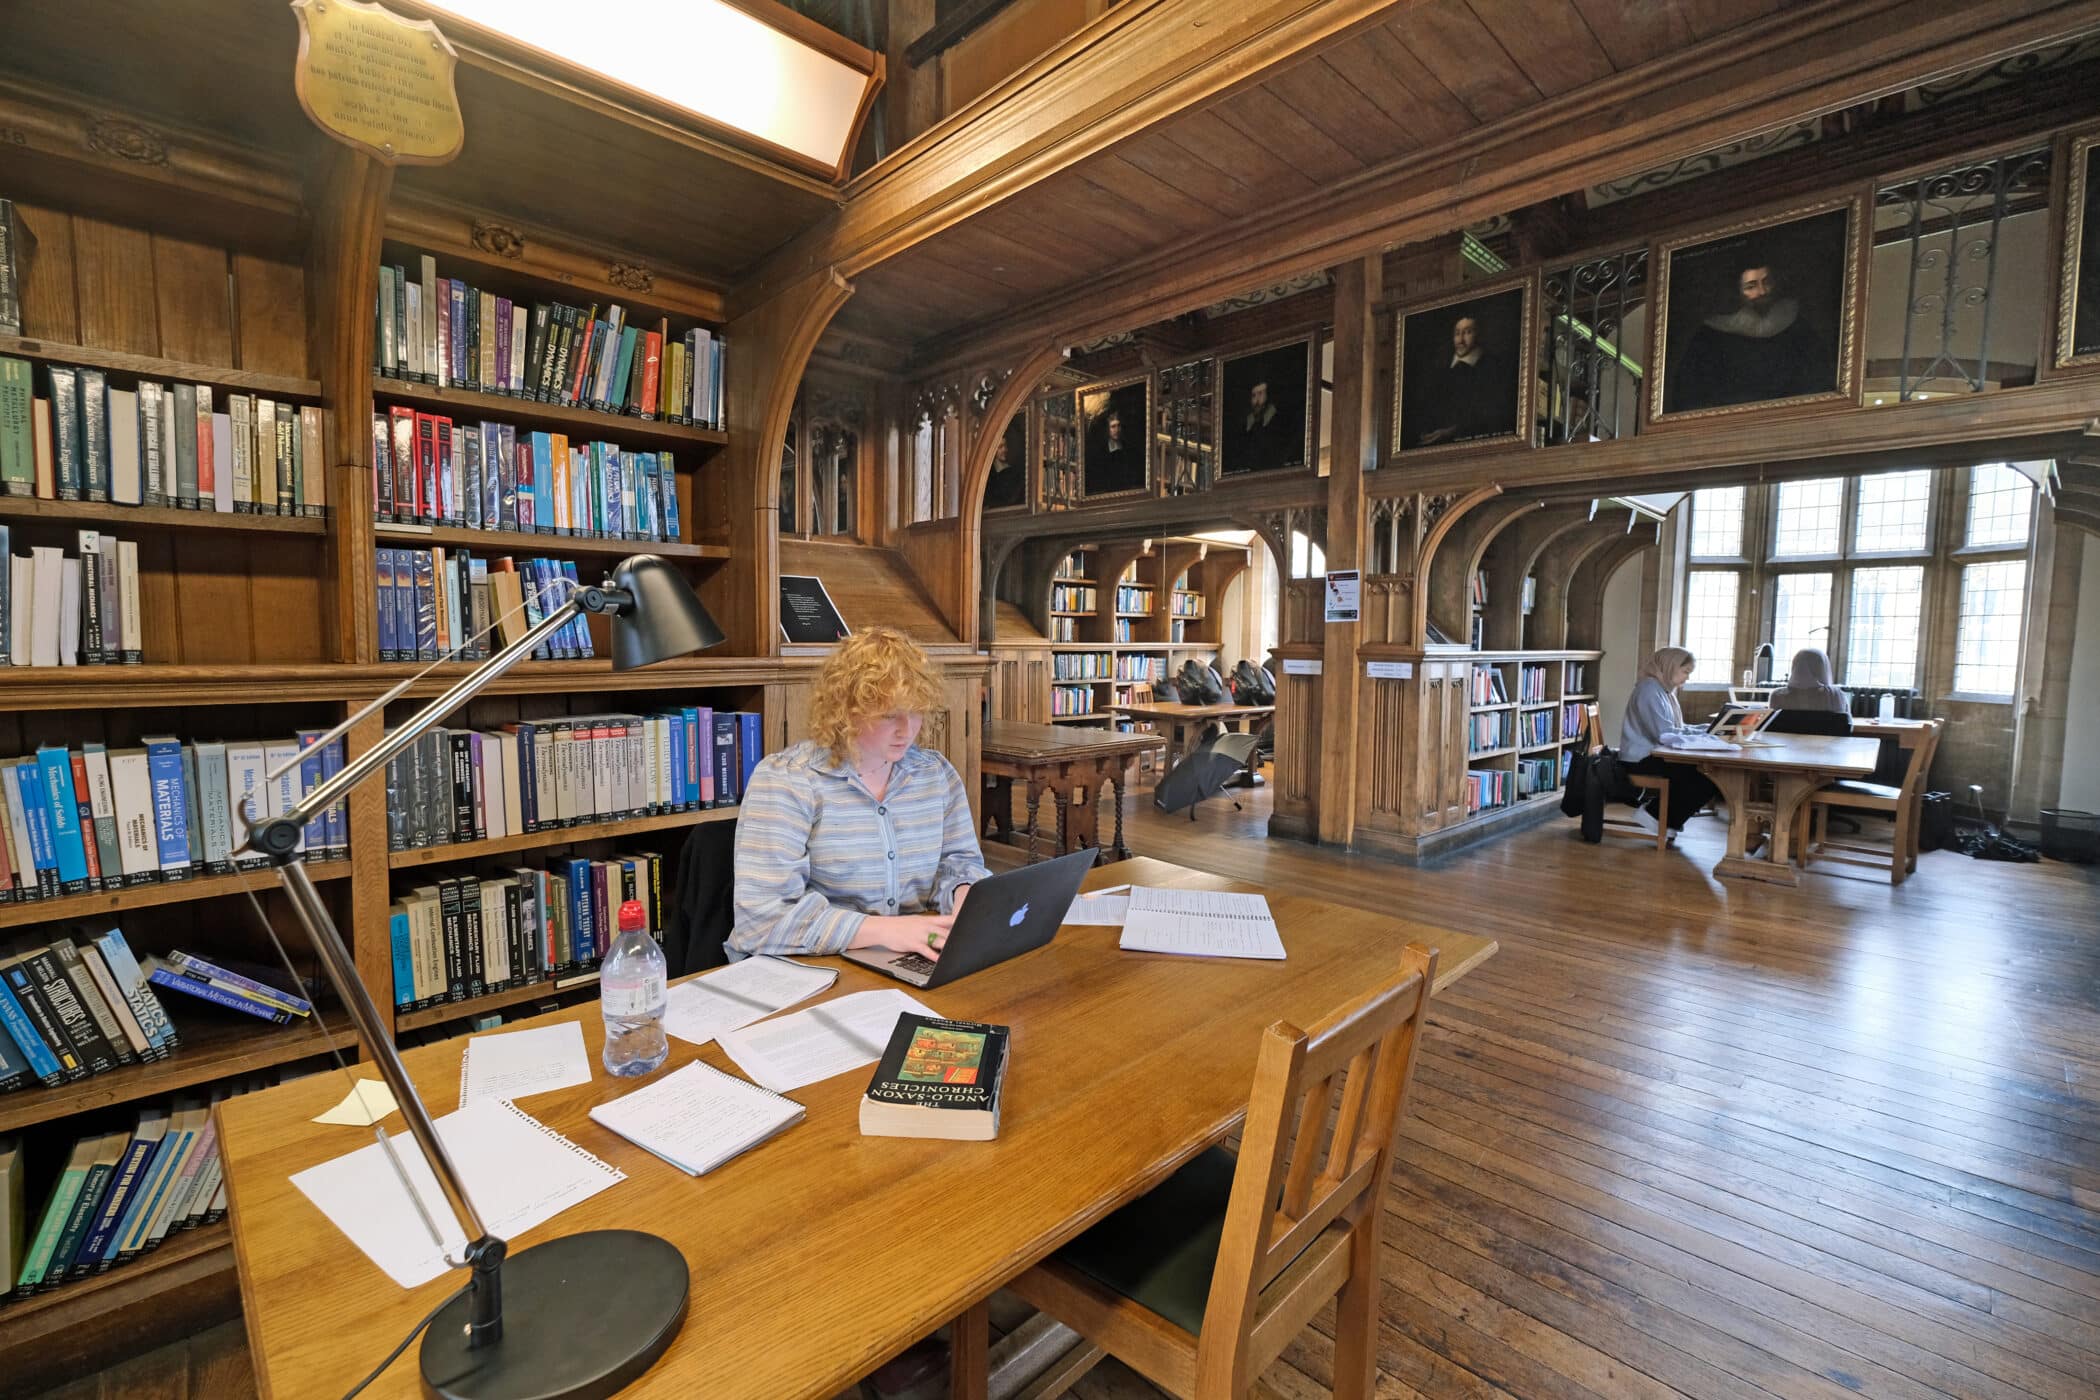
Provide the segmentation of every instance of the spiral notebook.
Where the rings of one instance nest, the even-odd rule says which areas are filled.
[[[696,1060],[652,1084],[589,1110],[592,1120],[688,1174],[703,1175],[800,1121],[804,1115],[803,1106]]]
[[[292,1176],[291,1182],[366,1255],[402,1287],[415,1287],[452,1269],[445,1256],[460,1258],[467,1241],[416,1141],[406,1133],[397,1133]],[[625,1178],[624,1174],[506,1100],[485,1098],[435,1120],[434,1128],[463,1180],[468,1197],[491,1234],[510,1240]],[[413,1182],[422,1210],[402,1186],[402,1172]],[[400,1172],[381,1155],[393,1150]]]

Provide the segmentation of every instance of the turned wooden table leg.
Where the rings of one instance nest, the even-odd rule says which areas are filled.
[[[986,1304],[978,1301],[952,1321],[950,1331],[950,1395],[953,1400],[986,1400],[989,1388],[989,1357],[988,1314]]]
[[[1118,860],[1128,859],[1130,854],[1125,841],[1125,812],[1124,799],[1130,761],[1126,759],[1121,766],[1108,780],[1114,795],[1114,840],[1112,848]]]
[[[1038,813],[1044,785],[1039,778],[1029,777],[1027,788],[1027,858],[1029,863],[1035,863],[1039,857],[1039,836]]]

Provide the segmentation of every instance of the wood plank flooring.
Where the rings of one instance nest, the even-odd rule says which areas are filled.
[[[1722,828],[1702,818],[1667,855],[1628,842],[1585,847],[1560,820],[1422,870],[1265,839],[1266,791],[1239,813],[1213,800],[1193,823],[1137,802],[1131,844],[1141,853],[1498,937],[1501,954],[1437,1002],[1385,1205],[1386,1290],[1380,1397],[1976,1397],[2100,1397],[2100,875],[2065,865],[2008,866],[1932,852],[1900,889],[1865,871],[1817,866],[1796,891],[1712,879]],[[1267,1394],[1290,1399],[1327,1394],[1328,1336],[1320,1323],[1262,1381]],[[1121,1366],[1105,1365],[1072,1392],[1089,1400],[1133,1400],[1156,1392]]]

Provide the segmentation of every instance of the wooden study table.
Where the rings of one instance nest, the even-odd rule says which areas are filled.
[[[1171,733],[1170,754],[1177,759],[1198,746],[1209,723],[1216,721],[1241,732],[1251,732],[1261,720],[1273,714],[1275,705],[1241,705],[1237,704],[1199,705],[1161,702],[1112,706],[1113,712],[1136,720],[1165,726]]]
[[[995,782],[996,794],[988,809],[997,830],[1010,835],[1012,788],[1015,779],[1024,783],[1027,802],[1027,854],[1030,864],[1039,859],[1038,809],[1046,790],[1056,802],[1057,855],[1083,847],[1098,847],[1098,800],[1105,785],[1114,789],[1113,859],[1125,859],[1130,854],[1124,839],[1125,797],[1129,768],[1140,755],[1165,748],[1165,741],[1156,735],[996,720],[985,724],[981,748],[980,770]]]
[[[521,1109],[627,1174],[628,1178],[510,1242],[514,1249],[590,1228],[625,1227],[657,1232],[681,1248],[691,1271],[691,1300],[680,1337],[631,1394],[825,1400],[951,1319],[976,1316],[993,1291],[1235,1129],[1245,1114],[1260,1032],[1279,1017],[1308,1027],[1396,969],[1406,941],[1440,949],[1440,990],[1495,953],[1494,941],[1274,890],[1268,894],[1289,955],[1282,963],[1121,954],[1116,928],[1071,926],[1040,950],[918,997],[943,1015],[1008,1024],[1013,1038],[999,1140],[979,1144],[861,1137],[856,1113],[870,1071],[858,1069],[789,1094],[808,1111],[803,1122],[705,1176],[691,1178],[587,1119],[590,1106],[631,1090],[598,1067],[603,1031],[595,1001],[504,1028],[580,1020],[595,1076],[590,1083],[522,1099]],[[290,1184],[289,1175],[370,1143],[370,1131],[309,1122],[348,1092],[343,1076],[328,1072],[220,1103],[218,1117],[248,1339],[262,1396],[278,1400],[340,1396],[464,1279],[449,1275],[412,1290],[399,1289]],[[404,1060],[434,1115],[456,1109],[464,1038],[409,1050]],[[1249,885],[1142,858],[1091,872],[1089,882],[1251,889]],[[367,1390],[372,1397],[420,1394],[414,1347]],[[839,959],[840,981],[825,997],[901,985]],[[720,1050],[673,1039],[667,1070],[696,1058],[730,1069]]]
[[[1731,811],[1726,855],[1714,867],[1715,876],[1753,879],[1791,886],[1799,883],[1791,844],[1796,813],[1814,790],[1835,779],[1871,776],[1879,758],[1879,739],[1868,737],[1760,733],[1752,743],[1725,753],[1699,750],[1670,755],[1674,761],[1693,762],[1715,782]],[[1769,837],[1762,856],[1749,855],[1753,817],[1769,823]],[[1755,779],[1770,781],[1771,802],[1753,804],[1750,795]]]

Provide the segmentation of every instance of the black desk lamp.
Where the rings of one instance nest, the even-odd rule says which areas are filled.
[[[684,578],[660,557],[640,553],[621,562],[602,586],[579,588],[516,641],[493,655],[286,813],[252,824],[249,846],[273,861],[298,917],[470,1242],[464,1254],[473,1274],[466,1290],[437,1313],[422,1341],[421,1369],[429,1393],[459,1400],[594,1400],[611,1395],[644,1373],[673,1341],[685,1316],[690,1277],[678,1248],[656,1235],[624,1230],[591,1231],[558,1238],[511,1255],[480,1219],[394,1047],[391,1028],[374,1005],[297,849],[303,828],[582,613],[601,613],[611,618],[613,670],[631,670],[719,644],[725,638]]]

